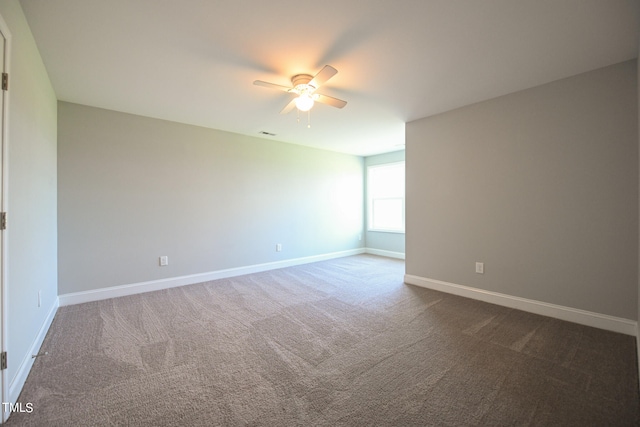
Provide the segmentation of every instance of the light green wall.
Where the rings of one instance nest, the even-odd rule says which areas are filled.
[[[59,292],[63,294],[246,266],[355,249],[362,247],[363,161],[361,157],[345,155],[257,138],[73,104],[60,101],[58,129]],[[169,267],[158,267],[158,256],[169,256]],[[282,244],[282,252],[275,252],[276,243]]]
[[[406,265],[407,274],[634,320],[638,317],[638,107],[636,61],[633,60],[409,123],[406,128],[407,222]],[[475,261],[485,262],[485,275],[474,274]]]
[[[405,233],[376,232],[367,230],[365,236],[366,246],[370,249],[393,252],[397,254],[405,254]],[[365,202],[366,204],[366,184],[367,174],[366,167],[370,166],[403,161],[405,160],[405,149],[393,152],[366,157],[364,160],[365,162],[364,178],[365,184]],[[368,223],[367,209],[365,204],[365,229]]]
[[[7,305],[8,343],[8,373],[10,390],[20,386],[13,383],[21,363],[33,363],[29,351],[57,300],[57,255],[56,206],[57,189],[56,182],[56,97],[18,0],[2,0],[0,4],[0,14],[7,24],[11,33],[8,141],[8,191],[7,198],[8,228],[6,232]],[[38,291],[42,291],[42,305],[38,307]]]

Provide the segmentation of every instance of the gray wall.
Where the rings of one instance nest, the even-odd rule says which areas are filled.
[[[362,158],[214,130],[67,103],[59,101],[58,142],[59,293],[63,294],[323,254],[360,248],[364,243],[358,239],[363,229]],[[169,267],[158,267],[158,256],[169,256]],[[275,252],[276,243],[282,244],[282,252]]]
[[[0,13],[10,29],[12,40],[9,98],[8,149],[8,228],[6,233],[7,253],[7,269],[8,345],[9,356],[8,371],[10,386],[22,361],[31,362],[29,351],[57,299],[56,166],[56,98],[27,23],[18,1],[0,1]],[[42,306],[37,306],[38,291],[42,291]]]
[[[405,254],[405,233],[374,232],[366,230],[365,240],[367,248],[393,252]],[[366,192],[366,184],[367,174],[366,167],[370,166],[403,161],[405,160],[405,149],[393,152],[371,156],[364,158],[365,163],[364,178]],[[365,230],[368,222],[366,207],[365,205]]]
[[[408,274],[629,319],[638,317],[638,151],[637,70],[633,60],[409,123],[406,128],[407,176],[407,215],[406,270]],[[485,262],[485,275],[474,274],[475,261]]]

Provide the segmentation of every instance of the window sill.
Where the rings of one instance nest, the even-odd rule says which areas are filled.
[[[401,234],[405,234],[405,230],[395,230],[377,229],[367,229],[367,232],[377,232],[386,233]]]

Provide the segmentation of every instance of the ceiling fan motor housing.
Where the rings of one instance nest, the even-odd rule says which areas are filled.
[[[307,84],[313,79],[313,76],[306,74],[299,74],[291,77],[292,84],[294,88],[299,93],[303,92],[310,89],[312,91],[316,89],[316,88]]]

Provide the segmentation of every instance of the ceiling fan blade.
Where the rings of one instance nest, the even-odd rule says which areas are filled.
[[[280,112],[280,114],[287,114],[293,110],[296,106],[296,98],[293,98]]]
[[[315,94],[314,97],[315,101],[332,106],[338,108],[342,108],[346,106],[347,102],[336,98],[325,95],[319,94]]]
[[[264,87],[283,91],[288,92],[293,88],[285,86],[284,86],[271,83],[258,80],[257,80],[252,83],[255,85]]]
[[[325,65],[323,69],[318,72],[308,84],[316,89],[318,88],[337,73],[336,69],[329,65]]]

